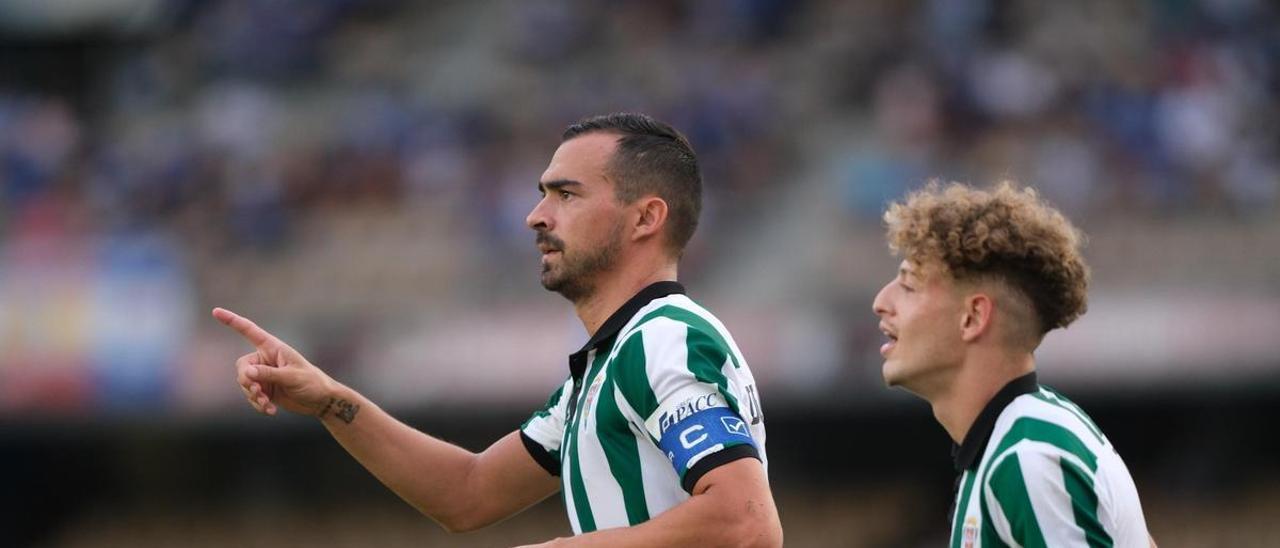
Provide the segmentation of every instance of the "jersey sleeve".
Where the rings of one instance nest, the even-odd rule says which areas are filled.
[[[997,462],[988,473],[983,494],[991,515],[995,531],[1005,543],[1030,547],[1041,546],[1088,547],[1113,544],[1111,536],[1103,525],[1107,520],[1096,491],[1094,473],[1089,463],[1046,444],[1024,443]]]
[[[560,450],[565,431],[565,425],[572,384],[571,378],[553,393],[543,407],[532,414],[522,425],[520,429],[522,442],[535,460],[552,475],[559,476],[561,467]]]
[[[618,387],[638,420],[637,427],[647,432],[649,438],[667,457],[679,478],[683,489],[691,493],[700,478],[717,467],[742,458],[762,459],[748,424],[739,412],[741,403],[731,388],[722,368],[736,366],[735,359],[726,344],[716,336],[677,321],[660,318],[648,322],[624,341],[617,362],[625,364],[618,375]]]

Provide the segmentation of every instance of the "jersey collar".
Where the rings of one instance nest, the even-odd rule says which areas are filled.
[[[987,445],[997,420],[1002,411],[1017,397],[1024,394],[1036,392],[1039,388],[1036,373],[1032,371],[1009,382],[985,406],[971,426],[962,443],[954,446],[952,452],[956,470],[961,471],[972,468],[976,464],[978,456],[982,453]]]
[[[685,289],[680,283],[673,281],[659,281],[645,287],[625,303],[607,319],[581,349],[570,356],[570,371],[575,379],[580,379],[585,373],[588,353],[616,335],[639,310],[654,300],[674,294],[685,294]]]

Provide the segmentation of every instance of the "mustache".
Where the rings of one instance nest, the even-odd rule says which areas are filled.
[[[546,244],[553,249],[563,251],[565,242],[557,237],[546,232],[540,232],[542,231],[536,233],[535,244],[538,245]]]

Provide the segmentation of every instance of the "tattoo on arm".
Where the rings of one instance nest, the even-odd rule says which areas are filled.
[[[359,404],[353,404],[344,400],[339,400],[336,404],[337,410],[336,414],[338,418],[349,424],[353,421],[360,408]]]
[[[359,404],[354,404],[343,399],[331,398],[317,416],[321,419],[325,418],[332,409],[336,417],[349,425],[354,419],[360,408]]]

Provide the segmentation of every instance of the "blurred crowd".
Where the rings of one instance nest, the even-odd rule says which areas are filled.
[[[519,214],[532,200],[534,181],[563,126],[584,115],[611,109],[644,109],[688,132],[699,151],[727,234],[739,213],[805,172],[800,154],[812,129],[860,115],[870,139],[841,155],[847,162],[847,203],[851,215],[875,218],[884,201],[931,177],[979,181],[1017,175],[1076,213],[1272,215],[1280,192],[1277,8],[1259,0],[1044,4],[1036,2],[784,2],[780,0],[725,0],[710,2],[546,1],[463,7],[419,6],[404,2],[226,0],[217,2],[172,2],[165,30],[111,45],[104,66],[92,66],[92,99],[74,103],[58,90],[0,89],[0,195],[5,235],[49,226],[58,209],[67,228],[92,233],[159,227],[196,241],[217,232],[231,246],[273,246],[288,238],[300,216],[372,202],[392,209],[442,201],[482,233],[486,246],[528,242]]]
[[[754,0],[678,1],[556,1],[424,4],[391,0],[224,0],[164,2],[152,28],[123,37],[101,32],[63,62],[9,51],[10,73],[80,70],[79,89],[15,85],[0,88],[0,291],[10,303],[0,315],[0,337],[13,351],[0,365],[9,386],[42,386],[73,401],[101,379],[70,373],[15,384],[34,363],[61,364],[71,372],[92,364],[115,363],[106,379],[126,378],[123,402],[154,389],[210,304],[245,305],[272,320],[286,319],[347,362],[375,329],[361,316],[404,318],[430,306],[436,315],[480,305],[509,310],[545,297],[534,289],[532,239],[523,218],[537,198],[535,184],[565,125],[587,114],[641,109],[686,131],[700,154],[708,187],[708,210],[681,275],[704,286],[728,285],[746,269],[742,257],[766,235],[826,213],[862,232],[825,235],[829,241],[875,232],[882,205],[932,177],[985,183],[1008,177],[1033,185],[1076,218],[1274,220],[1280,200],[1280,9],[1259,0],[1055,3],[974,1],[871,2]],[[788,203],[817,198],[813,215],[778,216]],[[150,320],[108,330],[123,309]],[[773,263],[786,266],[795,250],[779,249]]]
[[[871,105],[872,146],[850,151],[847,192],[854,212],[874,218],[884,202],[925,178],[940,177],[984,183],[1008,177],[1033,185],[1073,216],[1219,216],[1274,217],[1280,184],[1277,92],[1280,88],[1280,37],[1276,36],[1277,9],[1268,3],[1245,1],[1165,2],[1004,3],[930,1],[889,20],[871,49],[853,33],[834,59],[865,59],[843,84],[857,100],[845,106]],[[851,23],[837,18],[832,25]]]
[[[115,46],[107,66],[95,67],[94,100],[78,104],[43,90],[0,91],[0,122],[5,234],[36,230],[32,218],[51,208],[64,211],[62,228],[95,234],[144,229],[170,230],[187,243],[216,239],[224,247],[272,247],[285,243],[304,217],[368,205],[389,209],[425,207],[454,212],[440,230],[477,230],[485,247],[529,243],[522,213],[536,200],[536,180],[565,125],[583,116],[612,109],[643,109],[673,122],[697,143],[708,179],[731,200],[752,201],[760,187],[776,178],[790,146],[780,136],[777,89],[768,79],[769,35],[782,6],[763,3],[725,3],[729,17],[710,7],[689,10],[646,3],[511,3],[493,19],[483,12],[494,7],[428,7],[399,2],[231,0],[175,8],[173,28],[154,37]]]

